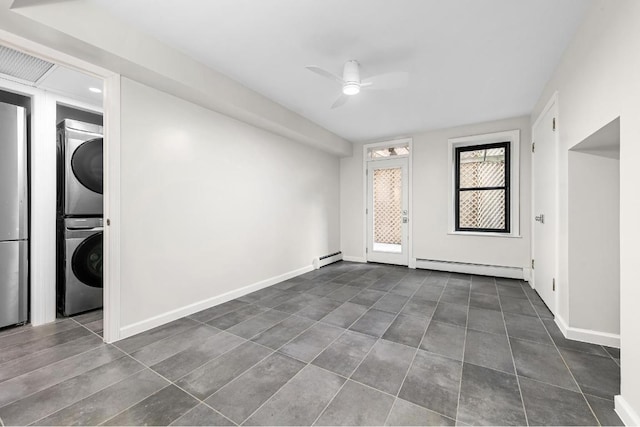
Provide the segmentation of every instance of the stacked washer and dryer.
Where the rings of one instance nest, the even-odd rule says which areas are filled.
[[[102,307],[103,300],[103,130],[101,126],[74,120],[64,120],[58,124],[57,130],[58,198],[57,214],[58,244],[58,280],[57,289],[58,311],[63,315],[68,316]]]

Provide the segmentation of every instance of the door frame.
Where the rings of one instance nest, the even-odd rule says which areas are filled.
[[[120,194],[120,75],[114,72],[6,31],[0,29],[0,43],[6,46],[40,58],[93,76],[103,80],[104,148],[104,216],[105,220],[104,235],[104,320],[103,341],[108,342],[118,341],[120,335],[120,272],[121,257],[120,242],[121,219]],[[47,262],[47,252],[55,249],[55,226],[53,231],[31,227],[30,234],[30,292],[32,324],[39,325],[56,321],[56,304],[55,261],[52,268],[51,262]],[[51,95],[55,102],[32,101],[32,127],[38,122],[38,129],[53,123],[50,130],[33,132],[31,146],[35,146],[34,141],[53,141],[55,147],[56,134],[55,121],[55,105],[56,101],[66,105],[72,104],[67,98]],[[40,194],[43,189],[35,185],[32,179],[32,201],[34,190]],[[44,257],[44,262],[33,263],[34,255]],[[78,107],[87,107],[76,102],[72,102]],[[42,234],[34,237],[34,229]],[[31,224],[36,216],[32,215]]]
[[[553,232],[554,239],[553,244],[555,252],[554,261],[554,265],[552,270],[557,284],[559,276],[559,240],[558,235],[560,219],[559,212],[559,156],[560,150],[559,129],[559,96],[558,91],[555,91],[534,122],[531,128],[532,144],[535,143],[535,129],[550,109],[555,107],[556,129],[554,133],[555,155],[554,157],[555,163],[551,169],[555,176],[553,192],[554,207],[553,212],[556,219]],[[535,153],[531,157],[531,203],[530,224],[531,246],[531,254],[530,259],[533,260],[535,252],[535,221],[534,217],[536,213],[535,198],[536,194],[535,181]],[[557,287],[553,297],[554,309],[553,315],[557,317],[557,312],[559,308],[559,289]],[[535,265],[530,274],[530,286],[535,290]],[[568,286],[563,285],[563,289],[568,290]]]
[[[372,159],[368,159],[368,151],[373,148],[395,147],[405,145],[409,146],[407,177],[408,175],[408,230],[407,234],[408,264],[408,268],[416,269],[416,261],[413,255],[413,179],[412,175],[413,167],[413,138],[398,138],[400,139],[387,140],[373,143],[363,144],[362,159],[362,193],[363,199],[361,216],[363,220],[362,249],[362,261],[366,263],[367,259],[368,219],[367,220],[368,195],[367,166],[369,161],[377,161]]]

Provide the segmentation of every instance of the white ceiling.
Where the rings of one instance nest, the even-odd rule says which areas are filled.
[[[102,89],[103,83],[101,79],[58,65],[55,65],[53,70],[49,73],[36,84],[37,87],[63,95],[73,100],[81,101],[96,107],[102,108],[103,102],[103,97],[102,93],[96,93],[89,90],[91,88],[95,88]]]
[[[258,0],[93,0],[132,25],[349,140],[356,141],[408,135],[419,131],[529,114],[591,0]],[[363,76],[393,71],[410,72],[410,85],[402,90],[361,92],[342,108],[331,110],[330,106],[341,90],[333,83],[305,70],[304,65],[319,65],[340,74],[342,66],[347,59],[356,59],[363,65]]]

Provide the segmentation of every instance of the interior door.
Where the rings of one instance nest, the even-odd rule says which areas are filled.
[[[408,204],[408,158],[368,161],[367,169],[367,261],[401,265],[408,265],[408,223],[409,219]]]
[[[557,190],[556,186],[557,178],[557,157],[556,128],[557,106],[555,101],[536,123],[533,132],[534,137],[533,164],[533,213],[534,217],[533,228],[533,273],[534,287],[553,314],[556,310],[555,279],[557,252],[556,248],[557,236]]]

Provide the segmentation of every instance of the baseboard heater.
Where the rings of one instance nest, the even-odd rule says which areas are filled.
[[[420,259],[416,259],[416,268],[459,273],[500,277],[524,280],[523,268],[499,266],[465,263],[446,261]]]
[[[313,268],[318,269],[325,266],[343,260],[342,252],[340,251],[334,253],[322,256],[314,259],[313,262]]]

